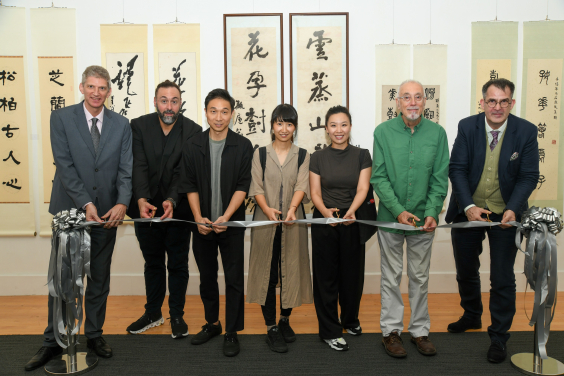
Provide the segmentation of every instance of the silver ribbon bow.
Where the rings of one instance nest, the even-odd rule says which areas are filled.
[[[82,307],[84,292],[83,278],[85,273],[90,278],[90,263],[91,251],[90,228],[83,225],[86,218],[84,212],[76,209],[57,213],[52,220],[52,243],[48,275],[48,285],[49,293],[53,298],[53,328],[56,341],[62,348],[67,348],[71,339],[67,334],[65,323],[78,322],[70,333],[75,340],[75,344],[78,344],[78,335],[83,319],[83,311]],[[67,307],[62,307],[64,302]]]
[[[537,339],[539,353],[542,359],[547,359],[546,345],[550,331],[550,327],[554,314],[556,305],[557,279],[557,253],[556,234],[562,231],[563,227],[562,215],[554,208],[539,208],[533,206],[523,213],[521,225],[518,229],[516,236],[516,244],[518,249],[525,254],[524,272],[528,283],[535,292],[533,311],[529,324],[530,326],[537,325]],[[521,248],[521,233],[527,238],[525,252]]]

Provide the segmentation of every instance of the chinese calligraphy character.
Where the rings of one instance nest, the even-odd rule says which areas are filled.
[[[235,109],[245,109],[243,103],[241,101],[237,100],[236,101],[234,108]]]
[[[316,42],[317,42],[315,45],[317,53],[317,59],[322,59],[327,60],[328,58],[329,57],[325,56],[325,51],[323,50],[325,43],[324,41],[327,41],[327,43],[332,43],[332,39],[330,38],[323,38],[324,30],[318,30],[320,31],[316,31],[312,34],[317,38],[315,39],[310,38],[306,48],[309,49],[312,44]]]
[[[389,100],[391,101],[395,99],[397,92],[397,90],[393,88],[388,91],[389,95],[390,93]]]
[[[50,80],[51,81],[59,85],[60,86],[64,86],[64,83],[58,82],[57,79],[63,74],[58,68],[56,73],[53,69],[49,74],[51,76]]]
[[[315,126],[312,125],[312,123],[309,123],[310,129],[310,131],[313,131],[319,129],[324,129],[325,127],[325,125],[322,125],[321,122],[321,117],[317,117],[316,123],[318,124]]]
[[[14,184],[17,184],[17,179],[10,179],[10,182],[3,182],[2,184],[15,189],[20,190],[21,188],[21,186],[17,186]]]
[[[9,160],[7,159],[12,159],[15,164],[18,165],[22,162],[17,161],[13,154],[13,151],[10,151],[9,155],[4,159],[2,160],[5,162]]]
[[[249,43],[247,44],[251,46],[248,51],[244,58],[246,60],[248,55],[249,57],[249,61],[252,61],[253,56],[255,55],[259,58],[264,58],[269,55],[267,51],[264,55],[259,53],[263,50],[263,48],[257,45],[259,39],[257,38],[260,33],[261,32],[257,31],[254,33],[249,33],[248,35],[250,39]],[[253,53],[253,48],[255,48],[255,50]]]
[[[538,99],[538,107],[543,107],[538,111],[543,111],[548,105],[547,101],[547,97],[543,97]]]
[[[5,81],[6,79],[9,81],[13,81],[15,80],[15,76],[14,75],[18,73],[14,71],[12,72],[7,72],[4,70],[2,71],[0,71],[0,79],[2,82],[3,86],[5,85]]]
[[[490,80],[497,79],[498,79],[498,72],[494,71],[496,70],[491,70],[490,73]]]
[[[56,97],[52,96],[50,101],[51,107],[51,111],[57,110],[65,107],[65,100],[64,98],[60,96]]]
[[[17,102],[15,102],[13,97],[12,96],[9,102],[6,98],[5,96],[4,98],[0,99],[0,109],[4,108],[4,112],[5,112],[7,107],[9,111],[13,111],[16,110],[17,106]]]
[[[546,85],[548,85],[548,79],[550,75],[550,71],[540,70],[539,73],[539,77],[541,78],[540,83],[541,85],[543,80],[546,80]]]
[[[263,74],[262,76],[259,71],[255,71],[251,73],[251,74],[248,81],[247,80],[247,85],[249,85],[252,81],[254,84],[254,86],[247,86],[247,90],[256,89],[256,90],[255,94],[250,97],[253,98],[257,97],[260,89],[267,86],[264,84],[262,84],[264,80]],[[255,76],[256,73],[256,78]]]
[[[311,89],[312,93],[311,97],[309,98],[308,102],[309,104],[312,100],[317,101],[325,100],[326,102],[329,98],[323,94],[326,93],[332,96],[332,94],[326,90],[328,86],[329,85],[323,86],[323,82],[322,80],[325,75],[324,71],[319,74],[316,72],[313,73],[312,81],[319,80],[315,83],[317,86]]]
[[[316,151],[318,151],[323,149],[327,147],[327,145],[325,144],[321,145],[323,144],[319,143],[314,147],[315,152]]]
[[[185,93],[185,90],[182,90],[181,86],[183,85],[186,80],[186,78],[182,78],[181,76],[180,69],[181,65],[185,63],[187,59],[184,59],[178,66],[177,68],[172,68],[174,80],[174,82],[178,84],[178,85],[181,89],[180,93],[182,94]],[[180,108],[180,113],[184,114],[185,111],[184,106],[186,102],[187,101],[183,101]]]
[[[430,111],[430,109],[426,108],[423,115],[426,119],[430,120],[434,118],[434,111]]]
[[[239,113],[237,113],[237,115],[235,119],[234,124],[243,124],[243,120]]]
[[[538,138],[544,138],[544,132],[545,132],[547,128],[546,123],[539,123],[538,126]]]
[[[427,100],[430,100],[434,99],[435,92],[435,88],[426,88],[425,91],[425,96]]]
[[[397,112],[394,111],[392,107],[388,107],[388,111],[387,111],[386,115],[388,118],[388,120],[392,119],[392,118],[397,116]]]
[[[8,138],[12,138],[14,134],[14,133],[10,131],[15,130],[19,130],[19,128],[11,128],[11,125],[9,124],[7,124],[7,126],[2,128],[1,130],[2,132],[6,132],[5,136]]]
[[[539,175],[538,184],[540,184],[537,189],[540,189],[541,188],[543,183],[546,182],[545,176],[543,175]]]
[[[127,116],[127,110],[124,108],[120,110],[119,114],[123,116]]]
[[[248,113],[247,111],[246,116],[248,117],[244,120],[248,123],[249,131],[250,132],[245,135],[255,134],[256,132],[256,125],[260,126],[262,123],[262,128],[261,132],[265,134],[265,130],[264,119],[265,118],[264,109],[262,111],[262,116],[256,116],[254,110],[254,108],[250,108]],[[255,122],[255,118],[260,119],[262,119],[262,122]]]
[[[124,104],[125,107],[123,108],[130,108],[131,102],[129,99],[129,97],[125,97],[124,100],[125,103]]]
[[[539,147],[539,162],[540,162],[544,163],[545,153],[545,149],[540,149]]]
[[[121,68],[115,78],[110,81],[115,84],[117,81],[118,89],[120,91],[123,87],[124,80],[127,79],[127,95],[138,95],[135,93],[130,93],[131,78],[134,74],[133,68],[138,57],[136,54],[126,65],[126,71],[122,73],[122,63],[118,60],[117,65]]]

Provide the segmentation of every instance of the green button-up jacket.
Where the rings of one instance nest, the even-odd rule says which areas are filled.
[[[378,220],[392,222],[397,222],[398,215],[404,211],[408,211],[418,217],[421,221],[417,222],[417,226],[422,226],[426,217],[431,216],[439,223],[438,216],[442,209],[444,200],[447,194],[448,184],[449,151],[446,132],[443,127],[423,117],[412,133],[410,128],[405,125],[400,113],[397,117],[380,124],[376,128],[374,132],[373,160],[372,175],[370,181],[380,201],[379,205]],[[421,231],[407,231],[382,228],[379,230],[408,235],[421,234]]]

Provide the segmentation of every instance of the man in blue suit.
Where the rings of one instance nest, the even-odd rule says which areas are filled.
[[[51,196],[49,212],[54,215],[59,212],[73,208],[83,208],[86,212],[86,221],[112,221],[102,226],[91,226],[91,278],[88,278],[85,296],[85,335],[87,339],[87,347],[101,357],[108,358],[112,356],[112,350],[102,337],[102,329],[105,319],[107,297],[109,293],[111,260],[115,243],[117,226],[124,217],[132,195],[132,131],[126,118],[106,108],[103,103],[111,94],[111,85],[109,73],[105,68],[98,66],[90,66],[84,71],[79,89],[84,96],[84,102],[52,112],[50,122],[50,135],[52,151],[56,167]],[[25,370],[32,370],[41,366],[63,352],[55,340],[53,329],[53,298],[49,295],[49,309],[48,324],[45,330],[43,346],[25,366]]]
[[[495,79],[487,82],[482,89],[483,98],[479,102],[485,112],[460,120],[458,134],[452,150],[449,169],[449,176],[452,183],[452,194],[446,217],[446,222],[486,221],[488,216],[491,221],[504,223],[519,220],[521,215],[528,207],[527,200],[537,184],[539,176],[539,158],[537,136],[537,129],[532,123],[510,114],[515,102],[513,98],[514,84],[506,79]],[[455,333],[481,328],[482,303],[479,270],[483,239],[488,235],[491,262],[490,275],[491,286],[490,307],[492,325],[488,327],[491,344],[486,358],[492,363],[503,362],[507,354],[506,344],[515,311],[516,288],[514,266],[517,249],[515,243],[516,227],[502,224],[501,226],[460,229],[452,229],[451,234],[462,306],[465,314],[456,322],[449,324],[448,331]]]

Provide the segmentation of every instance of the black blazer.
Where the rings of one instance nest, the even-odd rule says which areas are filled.
[[[498,172],[500,190],[506,205],[506,210],[513,210],[518,217],[528,207],[527,200],[537,185],[539,176],[539,157],[537,135],[537,127],[530,122],[510,114],[508,120],[499,159]],[[476,190],[482,174],[485,162],[487,141],[485,126],[485,114],[481,113],[464,119],[459,122],[458,131],[451,154],[449,169],[449,175],[452,185],[452,193],[447,213],[445,218],[447,223],[452,222],[457,215],[464,212],[464,208],[473,203],[472,196]]]
[[[182,148],[188,139],[202,132],[202,128],[194,122],[180,114],[168,136],[168,140],[163,151],[161,140],[162,131],[157,113],[153,113],[131,120],[131,125],[133,137],[133,172],[132,176],[133,186],[133,195],[127,214],[132,218],[139,218],[140,214],[137,202],[138,198],[146,198],[155,206],[161,207],[162,203],[151,202],[159,192],[162,199],[171,198],[175,200],[177,205],[173,213],[173,218],[178,219],[192,220],[193,218],[186,196],[178,194],[178,186],[180,175],[180,168],[182,153]],[[161,164],[156,163],[162,155]]]
[[[200,207],[202,217],[210,218],[211,212],[211,163],[209,141],[209,129],[188,140],[183,148],[181,180],[177,192],[184,194],[195,192],[199,193]],[[231,130],[228,131],[222,155],[220,176],[223,211],[227,209],[233,195],[236,191],[243,191],[248,193],[251,182],[251,172],[253,149],[251,142],[246,137],[239,135]],[[245,206],[244,201],[229,220],[234,221],[245,221]],[[245,231],[245,228],[237,228],[229,227],[223,236]],[[195,232],[196,236],[205,236]],[[206,237],[212,237],[209,233]]]

